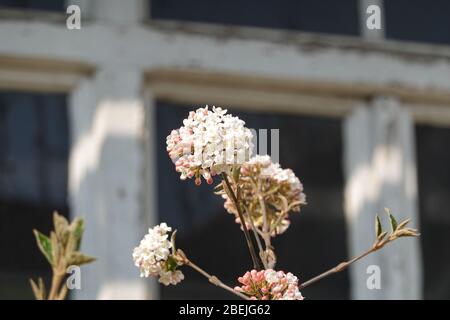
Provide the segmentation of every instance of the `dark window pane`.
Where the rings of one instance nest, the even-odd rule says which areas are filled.
[[[45,259],[37,249],[31,230],[36,228],[46,233],[51,229],[52,214],[53,210],[58,210],[67,216],[67,169],[69,134],[65,95],[49,95],[7,92],[0,92],[0,250],[4,258],[0,259],[0,298],[32,298],[28,278],[43,274],[48,275],[50,269]]]
[[[435,0],[431,1],[421,0],[390,0],[384,1],[386,32],[386,36],[392,39],[405,40],[438,44],[450,44],[450,13],[450,1],[446,0]]]
[[[41,10],[50,11],[59,11],[63,12],[65,5],[65,0],[0,0],[0,7],[20,8],[25,9]]]
[[[231,110],[233,114],[246,121],[247,127],[255,129],[280,129],[280,162],[283,167],[293,169],[304,184],[308,203],[300,214],[291,214],[292,223],[287,232],[277,237],[274,242],[278,257],[278,268],[290,271],[299,276],[301,281],[312,277],[347,258],[345,221],[342,206],[343,179],[341,164],[341,124],[338,120],[270,114],[236,112]],[[190,109],[158,101],[157,105],[158,173],[158,202],[160,219],[178,229],[177,242],[194,261],[232,286],[236,284],[238,277],[251,267],[251,263],[243,235],[233,216],[226,212],[221,198],[213,194],[213,187],[203,183],[200,187],[196,187],[193,181],[181,181],[165,151],[165,139],[172,129],[179,128]],[[211,285],[196,273],[186,270],[186,278],[180,285],[161,288],[163,299],[202,299],[221,299],[232,298],[228,293]],[[349,299],[349,282],[347,273],[343,272],[304,290],[303,295],[311,299]]]
[[[448,204],[450,192],[450,148],[450,129],[425,126],[418,126],[416,131],[417,141],[419,192],[421,223],[421,235],[424,272],[424,282],[425,286],[424,299],[450,299],[450,275],[448,271],[450,267],[450,216],[448,212]]]
[[[343,0],[339,1],[331,0],[248,0],[244,1],[234,0],[151,0],[151,18],[223,24],[274,28],[329,33],[355,35],[359,34],[358,13],[357,0]]]

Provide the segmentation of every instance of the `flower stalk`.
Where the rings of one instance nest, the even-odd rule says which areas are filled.
[[[261,270],[261,266],[259,262],[258,257],[255,250],[251,239],[250,234],[247,228],[244,217],[242,212],[241,207],[233,190],[231,186],[226,173],[222,173],[221,176],[223,181],[225,182],[228,193],[231,197],[232,201],[233,201],[237,211],[240,219],[242,222],[242,226],[246,240],[247,245],[253,262],[254,268],[258,270]]]
[[[182,250],[178,249],[177,252],[177,256],[180,260],[181,263],[186,265],[190,267],[208,279],[210,283],[211,283],[245,300],[249,300],[249,298],[245,295],[241,293],[234,290],[230,287],[222,282],[219,278],[215,276],[210,274],[188,259]]]
[[[302,283],[298,288],[302,289],[324,278],[342,271],[348,267],[352,264],[360,260],[370,254],[379,250],[388,244],[396,240],[401,237],[415,237],[419,236],[418,230],[406,227],[410,220],[410,219],[405,220],[399,224],[398,224],[393,216],[387,208],[385,210],[389,217],[391,225],[391,232],[388,237],[386,237],[388,233],[383,231],[380,220],[378,216],[376,216],[375,223],[376,235],[376,239],[371,247],[367,250],[361,254],[348,261],[345,261],[340,263],[334,267],[319,275],[309,280]]]

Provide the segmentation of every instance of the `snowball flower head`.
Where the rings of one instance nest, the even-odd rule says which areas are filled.
[[[306,197],[303,191],[303,185],[291,169],[282,169],[278,163],[273,163],[268,155],[256,155],[241,166],[239,180],[235,185],[235,189],[239,185],[241,192],[241,199],[248,211],[254,225],[259,228],[262,228],[264,224],[264,213],[265,211],[267,222],[266,227],[272,236],[283,233],[289,226],[288,212],[292,211],[299,212],[301,206],[306,204]],[[224,206],[228,212],[236,215],[236,223],[240,222],[234,203],[229,197],[226,192],[221,192],[222,196],[225,200]],[[263,201],[258,201],[262,197]]]
[[[237,278],[241,285],[234,288],[235,291],[240,292],[248,296],[253,300],[302,300],[304,299],[298,288],[298,278],[291,273],[290,272],[286,273],[282,271],[276,271],[272,269],[258,271],[254,270],[245,273],[244,276]]]
[[[167,150],[170,157],[175,164],[176,171],[180,173],[180,177],[183,181],[188,178],[195,178],[195,184],[200,185],[202,176],[210,185],[213,181],[212,177],[223,172],[228,172],[237,165],[240,165],[249,159],[253,148],[251,131],[245,127],[245,122],[237,117],[227,114],[227,110],[217,107],[213,107],[211,112],[207,106],[190,112],[188,118],[183,121],[183,126],[176,130],[173,130],[166,139]]]
[[[159,277],[159,282],[163,283],[166,286],[170,284],[175,285],[184,279],[184,276],[182,272],[176,269],[179,264],[172,254],[172,243],[168,238],[172,228],[168,227],[166,223],[161,223],[161,224],[149,229],[148,232],[141,241],[139,246],[134,249],[132,254],[135,265],[139,268],[141,277],[147,277],[151,276],[155,277]]]

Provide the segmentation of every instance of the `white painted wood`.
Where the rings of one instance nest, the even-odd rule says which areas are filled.
[[[368,40],[375,41],[384,40],[385,36],[385,17],[384,4],[384,0],[359,0],[359,6],[360,28],[360,32],[361,36]],[[367,28],[367,18],[371,15],[367,13],[367,8],[372,5],[379,6],[381,14],[380,13],[381,21],[381,29],[372,29]]]
[[[346,180],[345,197],[345,209],[347,220],[349,253],[351,257],[358,255],[370,247],[375,237],[374,222],[376,213],[380,213],[384,226],[389,227],[388,220],[383,208],[388,207],[399,220],[412,218],[412,226],[418,227],[419,221],[417,202],[417,186],[415,152],[414,148],[415,144],[413,123],[409,112],[394,99],[379,97],[369,106],[362,106],[346,119],[344,130],[344,159]],[[355,264],[350,269],[352,297],[356,299],[420,299],[422,295],[422,272],[419,239],[401,239]],[[366,283],[369,276],[366,272],[369,265],[378,265],[381,269],[381,289],[369,290]]]
[[[356,47],[345,48],[321,43],[313,52],[308,44],[283,40],[282,35],[278,41],[237,37],[224,40],[217,36],[210,36],[199,33],[177,32],[150,28],[145,25],[130,25],[125,27],[100,21],[83,25],[81,30],[66,30],[65,23],[53,24],[36,21],[31,22],[2,20],[0,24],[0,54],[19,55],[54,58],[81,61],[92,65],[121,64],[149,70],[163,66],[199,68],[221,71],[264,75],[285,78],[385,85],[391,83],[419,89],[440,89],[450,91],[450,63],[447,55],[443,54],[436,57],[418,54],[394,54],[388,50],[384,51],[380,48],[373,50],[367,50]],[[438,53],[443,48],[437,48],[433,51]]]
[[[125,1],[121,0],[96,0],[84,4],[88,6],[88,10],[93,10],[89,15],[89,17],[96,20],[114,24],[117,25],[132,25],[141,22],[149,16],[148,3],[151,1],[145,0],[129,0]]]
[[[49,92],[47,91],[58,92],[66,92],[73,88],[80,80],[80,76],[72,73],[59,73],[39,71],[37,72],[21,70],[15,70],[1,69],[0,67],[0,89],[7,90],[17,90],[40,91]]]
[[[94,79],[83,81],[70,97],[70,114],[72,133],[72,143],[69,172],[69,190],[72,215],[85,217],[87,227],[83,250],[99,259],[82,269],[82,290],[76,293],[76,298],[128,299],[149,298],[148,281],[139,278],[139,271],[133,264],[131,254],[148,228],[148,217],[154,212],[145,212],[141,201],[145,190],[142,175],[145,166],[143,150],[144,120],[144,104],[141,92],[141,74],[139,70],[106,67],[99,70]]]

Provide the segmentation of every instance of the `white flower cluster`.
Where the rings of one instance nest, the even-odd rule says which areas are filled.
[[[256,155],[249,160],[246,165],[245,164],[241,170],[242,175],[247,175],[252,171],[259,170],[259,177],[267,179],[270,179],[279,184],[288,186],[286,189],[288,195],[298,195],[301,202],[305,202],[306,198],[302,191],[303,191],[303,187],[299,179],[291,169],[282,169],[278,163],[273,163],[271,160],[269,155]]]
[[[302,300],[304,299],[298,287],[298,278],[290,272],[286,273],[282,271],[277,271],[270,269],[264,271],[266,281],[269,285],[271,294],[279,300]]]
[[[247,162],[242,165],[240,173],[239,184],[242,196],[241,200],[247,208],[255,226],[262,227],[264,223],[263,215],[264,209],[266,212],[268,225],[272,231],[272,236],[283,233],[291,224],[285,211],[300,211],[300,206],[306,204],[306,197],[303,191],[303,186],[298,178],[291,169],[282,169],[278,163],[273,163],[268,155],[256,155]],[[225,200],[224,206],[226,210],[236,216],[236,222],[241,223],[233,201],[229,197],[226,192],[221,192],[222,196]],[[263,209],[258,199],[258,193],[262,193],[265,205]],[[254,182],[260,180],[260,184]],[[250,229],[250,224],[246,226]]]
[[[252,140],[253,136],[250,130],[244,126],[245,122],[227,113],[227,111],[218,107],[213,107],[212,112],[207,106],[190,112],[188,118],[183,121],[183,126],[176,130],[173,130],[166,140],[167,146],[167,150],[171,159],[175,163],[176,171],[180,172],[182,180],[195,177],[195,182],[198,186],[201,182],[201,175],[210,185],[213,181],[212,177],[223,172],[227,172],[236,165],[240,165],[247,161],[251,155],[253,147]]]
[[[155,277],[159,277],[159,282],[163,283],[166,286],[170,284],[175,285],[184,279],[184,274],[179,270],[175,270],[178,265],[171,252],[172,245],[168,238],[168,232],[172,231],[172,227],[168,227],[166,223],[161,223],[161,224],[149,229],[148,232],[141,241],[139,246],[134,249],[132,255],[136,266],[139,267],[141,273],[141,277],[147,277],[151,276]]]

